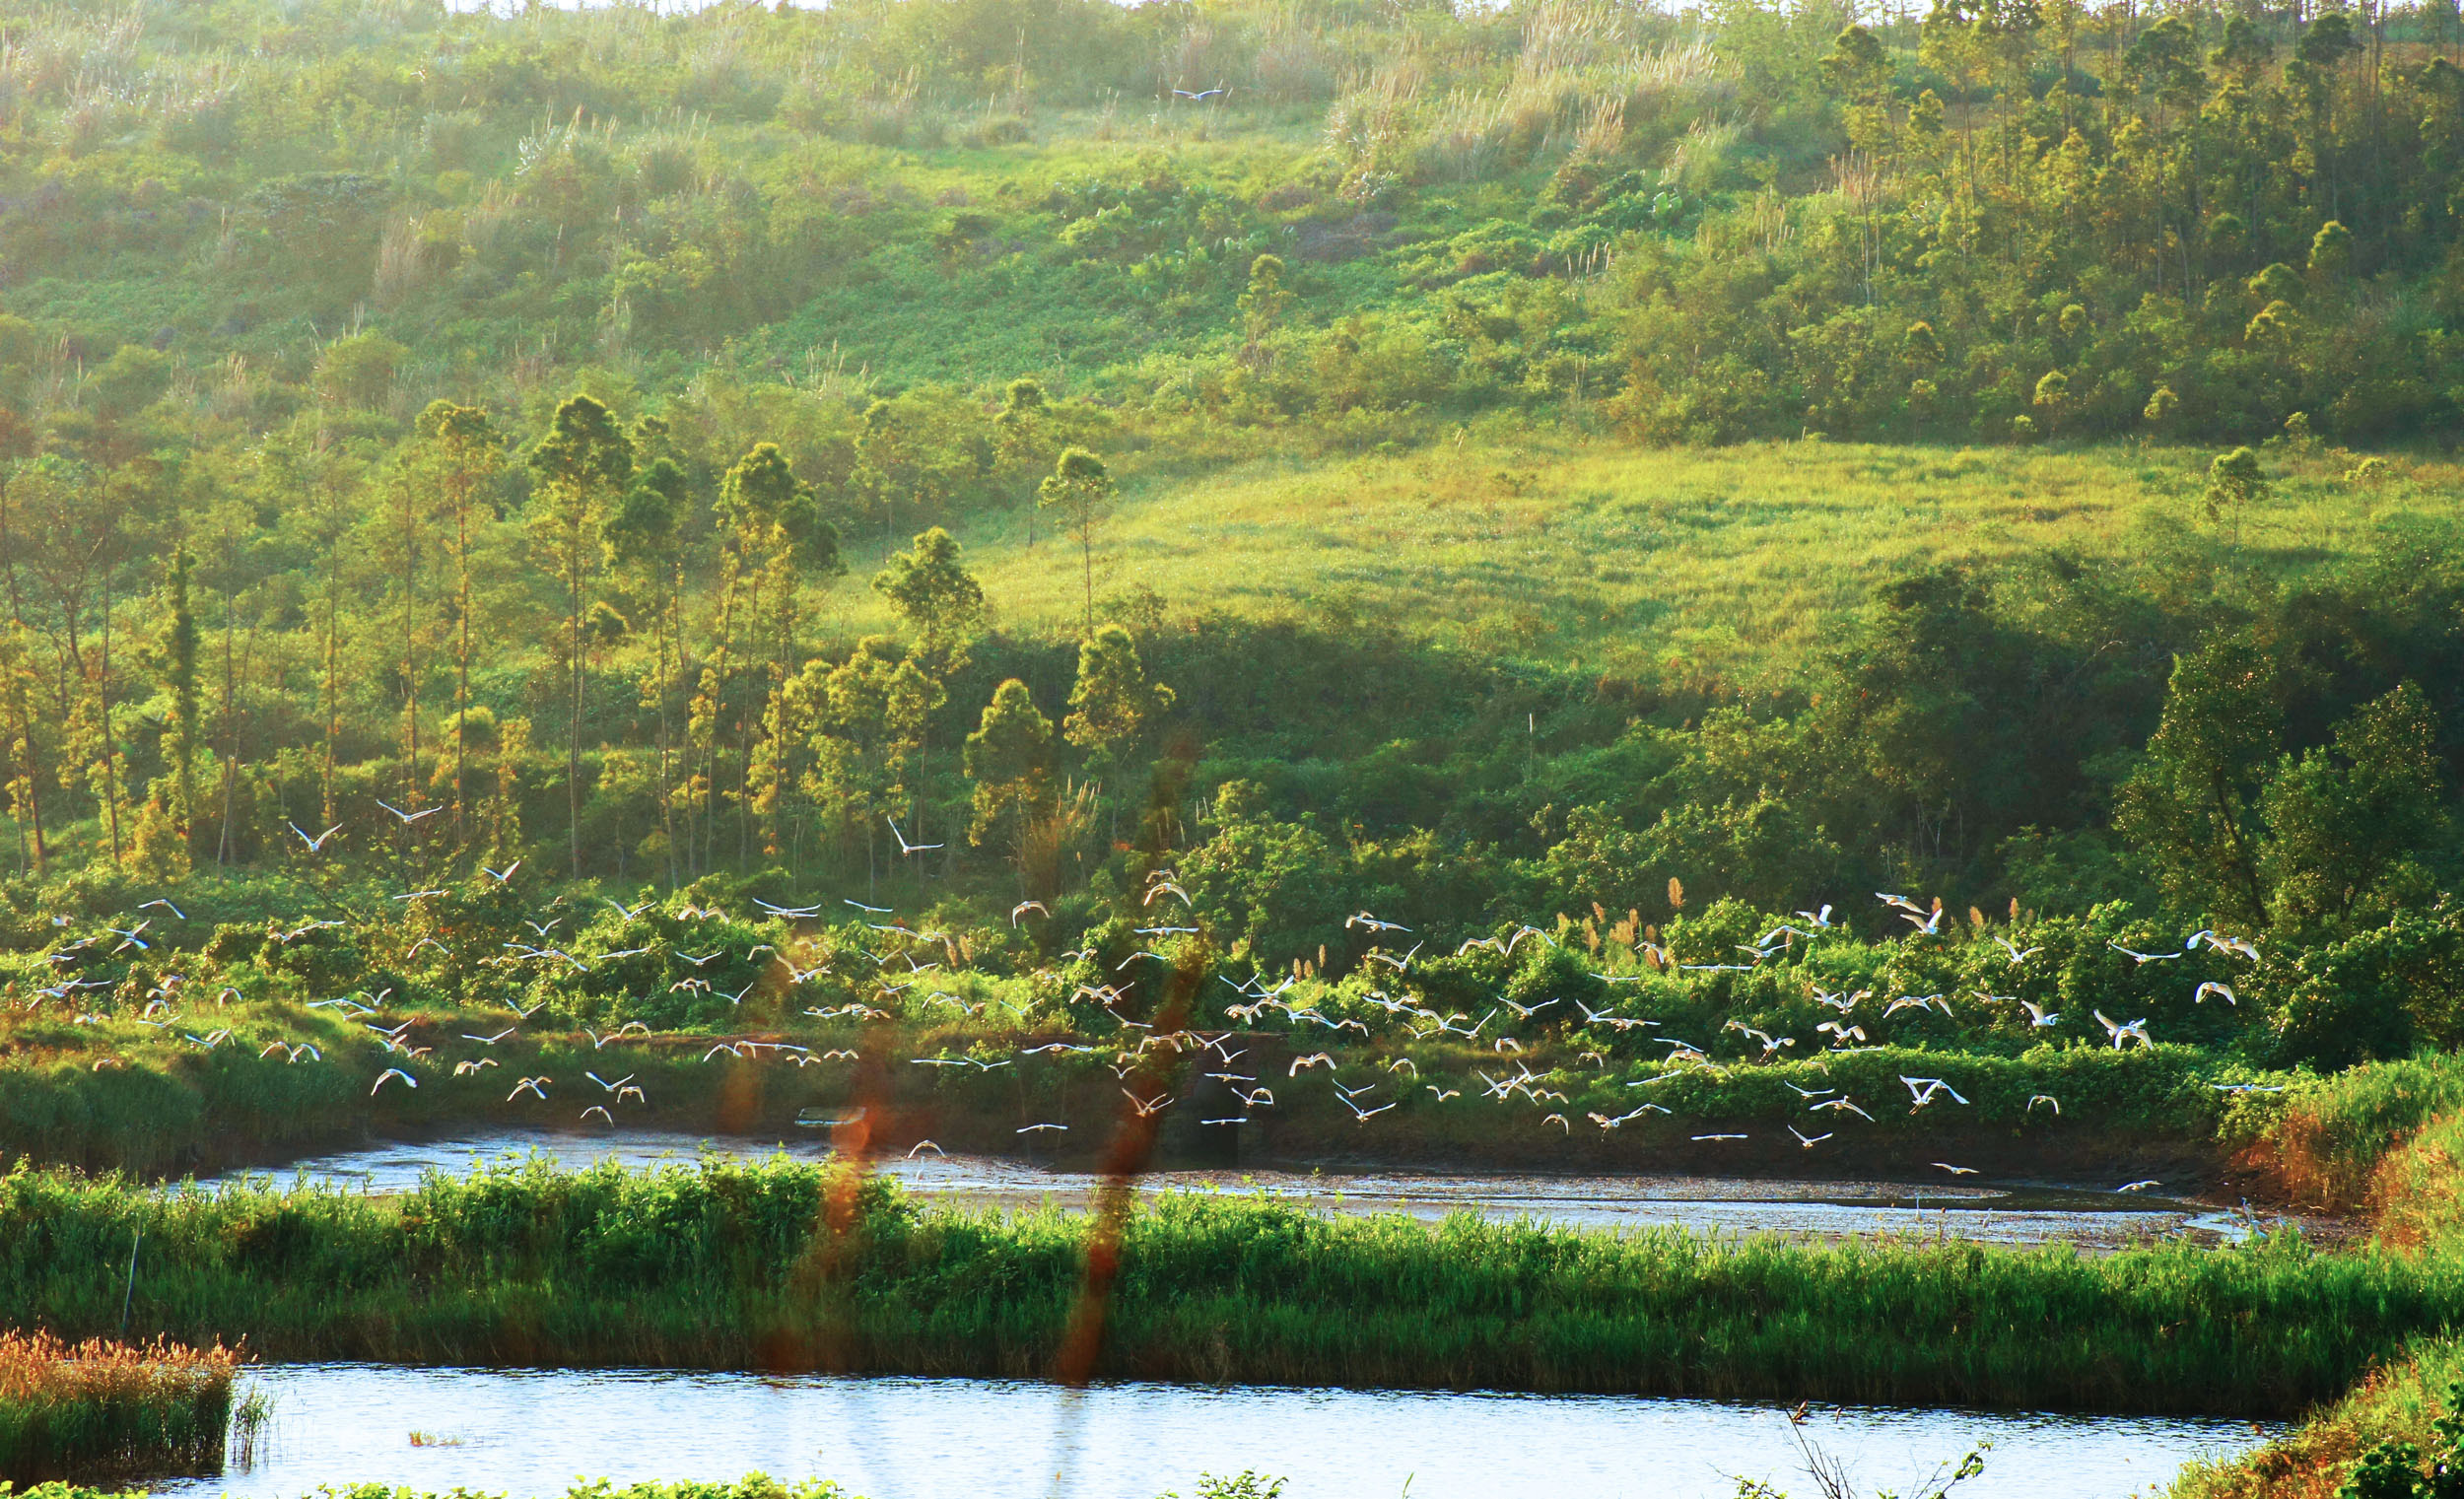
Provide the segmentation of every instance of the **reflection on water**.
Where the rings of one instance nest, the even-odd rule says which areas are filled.
[[[269,1366],[254,1376],[275,1397],[274,1425],[250,1468],[156,1485],[157,1494],[294,1497],[323,1484],[379,1481],[437,1493],[456,1486],[520,1498],[561,1493],[579,1474],[627,1481],[734,1477],[755,1469],[783,1479],[829,1477],[871,1499],[1152,1499],[1170,1489],[1188,1494],[1199,1473],[1250,1470],[1291,1478],[1290,1499],[1485,1499],[1730,1496],[1740,1474],[1808,1490],[1785,1411],[1776,1407],[1675,1399],[1117,1385],[1073,1393],[1034,1383],[630,1372],[422,1370],[353,1365]],[[2242,1451],[2260,1439],[2247,1423],[1847,1407],[1814,1412],[1804,1431],[1845,1461],[1863,1490],[1897,1489],[1990,1441],[1985,1477],[1959,1491],[1983,1499],[2120,1495],[2163,1478],[2190,1458]]]
[[[1526,1216],[1575,1228],[1613,1229],[1674,1225],[1702,1231],[1770,1232],[1825,1238],[1905,1233],[2013,1245],[2066,1242],[2098,1249],[2153,1236],[2185,1235],[2205,1241],[2239,1238],[2246,1229],[2235,1217],[2185,1204],[2080,1192],[2012,1191],[1921,1183],[1762,1181],[1691,1177],[1574,1177],[1251,1171],[1156,1172],[1139,1179],[1142,1190],[1255,1192],[1329,1212],[1402,1212],[1432,1221],[1459,1210],[1501,1219]],[[570,1169],[609,1159],[633,1168],[695,1159],[706,1151],[734,1156],[787,1154],[817,1160],[827,1148],[812,1135],[781,1142],[641,1130],[578,1133],[508,1129],[410,1143],[386,1143],[298,1162],[282,1171],[372,1192],[407,1192],[431,1169],[459,1174],[477,1160],[535,1151]],[[1086,1208],[1097,1181],[1086,1173],[1048,1171],[1017,1160],[925,1154],[887,1161],[879,1168],[920,1194],[982,1206]]]

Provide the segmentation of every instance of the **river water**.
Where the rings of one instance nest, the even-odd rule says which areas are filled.
[[[940,1379],[795,1377],[635,1371],[415,1370],[360,1364],[261,1367],[251,1377],[274,1397],[274,1417],[249,1465],[152,1485],[158,1495],[302,1497],[321,1485],[378,1481],[436,1493],[455,1487],[521,1498],[561,1494],[578,1476],[628,1481],[730,1478],[757,1470],[781,1479],[831,1478],[871,1499],[1151,1499],[1170,1490],[1189,1495],[1200,1473],[1251,1470],[1291,1480],[1286,1499],[1727,1499],[1742,1474],[1812,1493],[1786,1411],[1776,1406],[1654,1398],[1115,1385],[1071,1393],[1047,1384]],[[1801,1429],[1808,1440],[1844,1461],[1863,1491],[1899,1490],[1988,1442],[1984,1476],[1958,1490],[1963,1499],[2113,1499],[2164,1479],[2189,1459],[2244,1451],[2262,1436],[2244,1422],[1844,1407],[1814,1410]]]
[[[2235,1239],[2247,1232],[2242,1220],[2197,1204],[2085,1190],[1996,1188],[1874,1181],[1802,1181],[1682,1177],[1582,1177],[1249,1170],[1156,1172],[1140,1178],[1140,1190],[1256,1192],[1314,1209],[1337,1212],[1403,1212],[1430,1221],[1461,1210],[1495,1219],[1526,1217],[1588,1230],[1673,1226],[1712,1232],[1770,1232],[1821,1239],[1917,1234],[2018,1246],[2068,1242],[2095,1251],[2153,1238],[2187,1237],[2207,1243]],[[740,1157],[784,1153],[818,1160],[827,1148],[812,1136],[782,1141],[699,1136],[644,1130],[592,1133],[507,1129],[413,1142],[389,1142],[295,1162],[269,1175],[278,1183],[299,1177],[376,1193],[409,1191],[429,1171],[464,1173],[477,1161],[537,1153],[570,1170],[611,1159],[634,1169],[698,1160],[705,1152]],[[1001,1158],[924,1153],[878,1166],[922,1197],[979,1206],[1083,1210],[1093,1200],[1097,1178]]]

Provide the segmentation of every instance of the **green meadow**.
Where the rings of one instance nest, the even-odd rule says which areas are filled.
[[[1778,688],[1805,684],[1811,652],[1891,579],[1941,567],[1985,573],[2051,559],[2155,589],[2200,580],[2222,590],[2296,589],[2408,530],[2435,536],[2464,516],[2464,470],[2445,458],[2399,456],[2357,480],[2350,452],[2293,452],[2269,498],[2234,516],[2229,537],[2204,514],[2206,450],[2168,446],[2023,448],[1794,442],[1643,451],[1606,439],[1503,441],[1492,423],[1403,453],[1244,459],[1196,471],[1157,453],[1131,481],[1097,562],[1097,593],[1127,603],[1143,587],[1166,609],[1303,620],[1337,633],[1363,626],[1484,656],[1672,681]],[[958,530],[1008,630],[1039,635],[1069,629],[1080,604],[1075,551],[1049,529],[1028,549],[1024,511],[983,517]],[[880,598],[848,588],[823,606],[855,632],[895,628]]]

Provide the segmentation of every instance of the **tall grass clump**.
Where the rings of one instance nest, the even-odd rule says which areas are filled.
[[[241,1355],[219,1344],[197,1349],[158,1337],[150,1343],[133,1344],[95,1338],[74,1344],[40,1330],[0,1333],[0,1474],[18,1480],[102,1471],[144,1470],[175,1471],[219,1466],[231,1419],[233,1386]]]
[[[2464,1056],[2431,1052],[2412,1057],[2371,1063],[2301,1083],[2279,1095],[2248,1100],[2228,1117],[2222,1131],[2228,1142],[2241,1142],[2241,1163],[2261,1173],[2280,1195],[2293,1202],[2329,1210],[2354,1210],[2417,1178],[2422,1159],[2410,1160],[2399,1147],[2433,1122],[2464,1109]],[[2445,1125],[2451,1134],[2458,1125],[2448,1117]]]
[[[2164,1245],[2090,1259],[2062,1248],[2021,1254],[1915,1239],[1834,1246],[1661,1231],[1616,1236],[1459,1217],[1435,1228],[1405,1218],[1333,1219],[1244,1196],[1182,1193],[1139,1208],[1125,1227],[1097,1372],[1104,1377],[1387,1388],[1485,1389],[2262,1415],[2289,1415],[2330,1397],[2419,1337],[2453,1330],[2464,1303],[2464,1264],[2440,1257],[2319,1253],[2291,1234],[2224,1251]],[[559,1366],[621,1364],[1029,1378],[1049,1376],[1081,1306],[1090,1224],[1083,1215],[922,1209],[887,1183],[839,1176],[845,1166],[707,1160],[696,1169],[558,1171],[539,1161],[430,1179],[419,1192],[385,1199],[315,1189],[149,1192],[124,1183],[20,1170],[0,1178],[0,1320],[76,1333],[116,1328],[127,1291],[91,1270],[142,1229],[153,1268],[133,1286],[133,1326],[193,1342],[240,1339],[268,1357]]]
[[[2440,1116],[2388,1153],[2373,1175],[2369,1192],[2380,1242],[2394,1249],[2421,1254],[2452,1254],[2464,1246],[2464,1113]]]

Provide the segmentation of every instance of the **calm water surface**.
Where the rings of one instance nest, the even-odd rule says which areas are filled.
[[[1414,1499],[1728,1499],[1741,1474],[1811,1492],[1783,1409],[1696,1400],[1112,1385],[1074,1394],[1042,1384],[960,1380],[794,1378],[656,1372],[416,1370],[355,1364],[264,1367],[254,1377],[275,1397],[274,1423],[251,1467],[155,1485],[158,1494],[293,1497],[321,1485],[379,1480],[433,1492],[457,1487],[515,1496],[559,1494],[579,1475],[628,1481],[733,1477],[756,1469],[784,1479],[830,1477],[872,1499],[1145,1499],[1190,1488],[1200,1473],[1255,1470],[1292,1480],[1287,1499],[1388,1499],[1408,1489]],[[1862,1491],[1899,1489],[1989,1441],[1985,1476],[1958,1491],[1975,1499],[2113,1499],[2165,1478],[2190,1458],[2240,1452],[2261,1439],[2247,1423],[1848,1407],[1816,1411],[1804,1429],[1812,1442],[1845,1459]]]
[[[1527,1216],[1572,1227],[1610,1229],[1675,1225],[1702,1231],[1773,1232],[1827,1238],[1912,1233],[2013,1245],[2064,1242],[2103,1249],[2150,1237],[2187,1236],[2206,1241],[2239,1238],[2246,1228],[2231,1217],[2195,1204],[2082,1191],[2004,1190],[1924,1183],[1774,1181],[1689,1177],[1580,1177],[1247,1170],[1157,1172],[1140,1179],[1142,1190],[1253,1192],[1331,1212],[1404,1212],[1431,1221],[1461,1210],[1502,1220]],[[694,1161],[706,1152],[738,1157],[786,1153],[818,1160],[827,1147],[814,1136],[780,1141],[635,1130],[591,1134],[508,1129],[417,1142],[394,1142],[305,1160],[270,1174],[278,1181],[300,1176],[373,1192],[407,1192],[430,1170],[463,1173],[476,1161],[537,1152],[570,1169],[610,1159],[634,1168]],[[924,1154],[881,1163],[880,1169],[920,1194],[984,1206],[1085,1208],[1092,1200],[1097,1179],[1085,1173],[1044,1170],[1020,1160]]]

